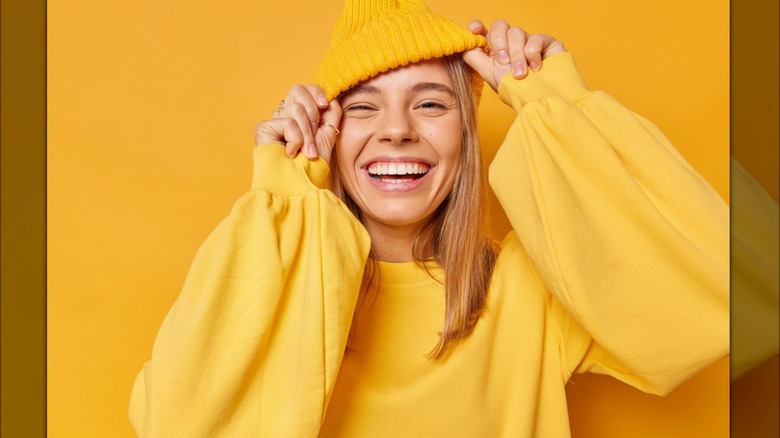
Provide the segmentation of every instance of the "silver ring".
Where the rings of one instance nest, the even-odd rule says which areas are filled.
[[[335,130],[337,136],[338,135],[340,134],[340,130],[335,126],[329,123],[322,121],[321,120],[320,125],[324,125],[329,127]]]
[[[272,116],[273,119],[281,118],[281,110],[285,109],[287,105],[285,101],[286,100],[281,100],[279,105],[278,108],[273,111]]]

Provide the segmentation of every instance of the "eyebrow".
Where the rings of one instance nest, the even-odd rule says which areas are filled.
[[[433,82],[421,82],[414,85],[411,89],[412,92],[418,92],[431,90],[444,92],[454,97],[456,96],[455,92],[448,86],[441,83]],[[342,99],[348,96],[358,94],[383,94],[383,92],[380,88],[370,85],[360,85],[345,92],[345,93],[338,97]]]
[[[455,97],[455,92],[448,86],[441,83],[433,82],[422,82],[416,84],[412,87],[412,91],[415,92],[430,90],[439,91],[447,93],[454,97]]]
[[[355,87],[344,92],[339,98],[340,99],[356,94],[382,94],[382,90],[377,87],[369,85],[362,85]]]

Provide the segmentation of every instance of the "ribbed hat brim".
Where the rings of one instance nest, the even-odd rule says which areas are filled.
[[[340,94],[361,82],[386,71],[419,61],[455,54],[486,45],[485,38],[471,33],[446,18],[430,13],[396,13],[375,19],[367,25],[346,36],[340,35],[343,29],[334,30],[334,38],[317,71],[315,81],[323,87],[329,100],[335,98]]]

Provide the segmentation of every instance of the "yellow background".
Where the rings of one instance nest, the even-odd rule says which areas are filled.
[[[126,411],[133,379],[150,353],[156,331],[177,294],[197,247],[249,185],[251,173],[252,128],[256,122],[267,117],[294,82],[310,82],[343,0],[291,1],[238,0],[220,4],[198,0],[138,0],[134,1],[54,0],[48,1],[48,430],[51,437],[132,437]],[[728,196],[729,109],[728,2],[723,0],[583,1],[567,0],[470,2],[462,0],[428,0],[431,8],[464,25],[475,16],[488,23],[501,17],[528,30],[553,34],[572,51],[591,88],[603,89],[658,125],[691,163],[724,197]],[[728,364],[724,359],[665,399],[646,395],[602,376],[576,376],[569,390],[574,437],[653,437],[728,436]],[[486,154],[491,158],[513,115],[487,90],[480,111]],[[506,232],[506,222],[494,207],[496,235]]]

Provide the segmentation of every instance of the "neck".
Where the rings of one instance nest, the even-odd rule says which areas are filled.
[[[414,224],[399,226],[387,225],[368,220],[363,222],[372,240],[372,244],[377,260],[387,262],[408,262],[414,260],[412,250],[414,242],[417,237],[423,228],[424,224]]]

